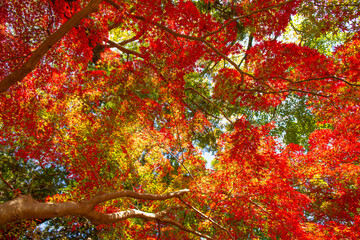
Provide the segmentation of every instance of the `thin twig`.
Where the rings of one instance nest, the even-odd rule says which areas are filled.
[[[163,147],[160,147],[163,149],[168,152],[171,156],[175,158],[175,159],[188,173],[190,177],[194,180],[196,179],[194,177],[188,168],[183,164],[183,161],[181,161],[169,150]]]
[[[242,64],[245,60],[245,67],[247,66],[246,62],[248,55],[248,53],[247,53],[250,49],[252,47],[253,37],[251,34],[249,37],[248,44],[244,57],[243,57],[238,66],[241,67]]]
[[[119,10],[120,9],[120,5],[119,5],[113,1],[111,0],[103,0],[108,3],[112,6]]]
[[[219,118],[211,114],[206,110],[198,105],[196,102],[189,98],[189,99],[191,102],[192,103],[195,105],[202,111],[207,115],[218,120],[221,120]]]
[[[271,92],[265,91],[258,89],[238,89],[239,91],[243,91],[256,92],[266,94],[275,94],[284,93],[299,92],[307,94],[316,95],[314,96],[319,96],[327,98],[331,97],[331,95],[325,95],[318,93],[310,92],[302,90],[296,89],[292,89],[277,91],[273,91]]]
[[[221,112],[224,117],[233,125],[234,125],[234,124],[221,109],[218,107],[209,99],[201,93],[195,89],[191,87],[187,87],[189,88],[185,88],[184,90],[191,90],[198,94],[210,103]]]
[[[360,84],[356,84],[349,82],[344,79],[334,76],[327,76],[329,77],[315,78],[311,78],[299,81],[293,82],[296,84],[304,82],[317,80],[321,80],[329,78],[335,79],[343,82],[351,86],[353,86],[360,87]]]
[[[176,221],[164,218],[159,220],[162,222],[163,222],[171,224],[187,232],[193,233],[194,234],[203,238],[210,239],[215,239],[209,236],[192,229],[187,228],[183,225]]]
[[[15,191],[15,190],[11,184],[5,180],[3,176],[1,170],[0,173],[0,178],[14,193]]]
[[[159,240],[161,236],[161,223],[158,219],[157,223],[158,225],[158,234],[157,239]]]
[[[227,232],[227,233],[231,238],[235,240],[235,238],[231,235],[230,231],[216,222],[211,218],[207,216],[199,210],[184,200],[180,197],[177,198],[187,206],[192,209],[196,212],[203,218],[208,220],[221,229],[226,232]]]
[[[118,44],[122,46],[125,45],[126,45],[126,44],[134,41],[140,38],[141,36],[142,35],[138,36],[137,35],[129,39],[123,41]]]

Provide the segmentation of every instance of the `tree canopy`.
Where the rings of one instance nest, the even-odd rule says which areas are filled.
[[[360,2],[356,0],[201,0],[197,1],[183,0],[2,0],[0,7],[0,238],[87,239],[360,239]]]

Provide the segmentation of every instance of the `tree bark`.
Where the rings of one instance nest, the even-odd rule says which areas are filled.
[[[141,193],[126,190],[124,191],[108,193],[97,196],[89,200],[84,200],[77,202],[49,203],[45,203],[37,201],[30,196],[32,195],[22,195],[10,201],[0,204],[0,226],[12,221],[27,219],[50,219],[55,217],[74,216],[82,216],[86,218],[95,225],[113,223],[121,221],[130,218],[140,218],[170,224],[175,226],[182,230],[196,235],[206,239],[213,239],[212,237],[192,229],[186,227],[177,221],[169,219],[165,216],[169,211],[184,207],[176,206],[170,206],[166,209],[162,211],[154,213],[145,212],[135,209],[131,209],[119,212],[108,214],[99,212],[95,210],[95,206],[103,202],[118,198],[131,197],[129,198],[148,200],[165,200],[173,198],[178,198],[189,192],[191,190],[185,189],[179,191],[160,195]]]
[[[160,219],[167,212],[149,213],[133,209],[110,214],[101,213],[95,210],[95,206],[102,202],[118,198],[128,197],[137,199],[150,200],[164,200],[179,197],[189,192],[188,188],[179,191],[160,195],[140,193],[129,191],[123,191],[110,193],[97,196],[89,200],[84,200],[77,202],[49,203],[45,203],[34,200],[30,195],[22,195],[10,201],[0,204],[0,225],[2,225],[12,221],[27,219],[39,219],[69,216],[69,215],[76,216],[81,216],[85,217],[95,225],[118,222],[130,218],[142,218],[150,220]]]

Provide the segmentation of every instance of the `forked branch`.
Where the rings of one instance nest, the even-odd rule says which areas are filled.
[[[95,206],[103,202],[119,198],[130,198],[146,200],[156,200],[160,201],[169,199],[178,198],[189,192],[188,188],[178,191],[159,195],[133,192],[128,190],[104,194],[100,195],[88,200],[84,200],[77,202],[45,203],[37,201],[29,195],[22,195],[10,201],[0,204],[0,225],[2,225],[12,221],[27,219],[42,219],[69,216],[82,216],[86,218],[95,225],[119,222],[120,221],[131,218],[138,218],[170,224],[179,228],[185,231],[207,239],[212,239],[211,237],[192,229],[186,227],[177,221],[166,218],[166,214],[172,211],[183,207],[176,206],[170,206],[165,210],[154,213],[145,212],[135,209],[131,209],[109,214],[99,212],[95,210]]]

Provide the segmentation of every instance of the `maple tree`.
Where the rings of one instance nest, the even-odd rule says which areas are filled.
[[[52,236],[85,238],[89,237],[142,239],[356,239],[360,238],[360,86],[359,73],[360,46],[359,1],[318,0],[190,1],[154,0],[123,1],[113,0],[5,0],[0,3],[0,130],[0,188],[0,236],[6,238]],[[210,167],[203,155],[204,150],[215,155]]]

